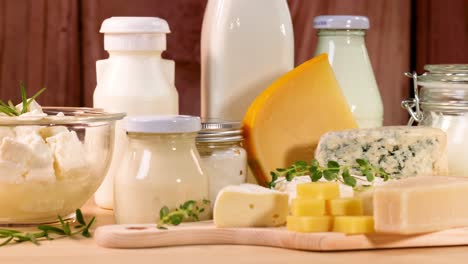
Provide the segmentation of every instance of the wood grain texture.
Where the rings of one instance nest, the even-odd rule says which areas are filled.
[[[0,0],[0,99],[12,99],[17,103],[20,97],[19,90],[19,82],[24,81],[30,96],[42,87],[47,87],[48,91],[41,97],[41,101],[47,105],[64,106],[81,106],[81,87],[79,58],[80,54],[78,28],[78,2],[73,0]]]
[[[200,111],[200,43],[201,27],[206,0],[186,0],[182,1],[162,0],[116,0],[112,1],[104,0],[81,0],[82,14],[82,31],[83,37],[82,42],[83,88],[85,92],[85,106],[92,106],[92,95],[96,85],[95,61],[106,58],[107,54],[103,49],[103,35],[98,32],[103,19],[113,16],[156,16],[167,20],[172,31],[167,37],[167,45],[168,49],[162,56],[176,61],[176,84],[179,94],[180,113],[185,114],[199,115]]]
[[[316,32],[312,24],[314,17],[320,15],[363,15],[369,17],[371,27],[366,37],[366,44],[384,105],[384,125],[390,125],[406,124],[409,115],[400,107],[401,101],[409,96],[409,80],[402,74],[410,69],[410,55],[411,1],[405,0],[376,0],[372,1],[362,0],[345,1],[347,0],[313,1],[289,0],[290,8],[293,21],[295,37],[295,57],[297,65],[311,58],[314,53],[317,41]]]
[[[154,224],[142,225],[111,225],[99,227],[95,233],[95,241],[99,246],[113,248],[141,248],[192,245],[212,245],[223,244],[264,246],[313,251],[328,251],[357,250],[391,248],[426,247],[437,246],[460,245],[468,245],[468,228],[451,229],[442,231],[417,235],[396,235],[380,234],[358,235],[346,235],[342,233],[327,232],[323,233],[300,233],[287,231],[285,227],[273,228],[216,228],[211,221],[194,223],[185,223],[176,227],[170,227],[166,230],[157,229]]]
[[[415,46],[416,69],[420,73],[424,72],[423,65],[430,64],[439,64],[468,63],[468,1],[464,0],[449,0],[445,1],[435,0],[416,0],[415,21]]]

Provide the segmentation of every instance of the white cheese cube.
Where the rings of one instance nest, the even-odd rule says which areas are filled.
[[[220,191],[217,197],[214,207],[214,222],[217,227],[268,227],[279,226],[285,224],[289,209],[288,204],[288,195],[284,193],[252,184],[242,184],[235,186],[227,186]]]
[[[56,173],[58,178],[71,177],[80,177],[84,175],[88,171],[86,159],[86,155],[85,150],[83,145],[80,141],[75,131],[67,131],[65,132],[61,132],[53,136],[46,139],[46,140],[52,151],[54,156]]]
[[[48,137],[51,137],[64,132],[68,132],[68,129],[64,126],[51,126],[49,127],[41,127],[38,132],[45,141]]]
[[[428,127],[418,127],[396,126],[394,127],[386,127],[366,129],[359,129],[331,132],[324,134],[321,138],[316,151],[315,157],[320,163],[325,165],[328,161],[332,160],[336,161],[342,165],[354,165],[356,159],[364,159],[369,161],[373,165],[379,166],[394,177],[444,175],[448,175],[447,148],[446,135],[442,130]]]

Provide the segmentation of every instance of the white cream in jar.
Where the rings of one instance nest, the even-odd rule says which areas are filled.
[[[210,200],[214,203],[218,193],[221,189],[229,185],[238,185],[246,182],[247,170],[247,155],[241,144],[243,139],[241,132],[241,126],[239,122],[235,122],[216,119],[211,119],[202,123],[202,129],[199,133],[197,139],[197,147],[200,153],[204,168],[208,176],[209,182],[209,194]]]
[[[147,117],[132,117],[127,119],[125,124],[128,140],[128,146],[117,174],[114,181],[114,210],[116,222],[120,224],[153,223],[158,222],[160,209],[165,206],[174,209],[188,200],[201,201],[208,198],[208,179],[202,168],[200,158],[195,143],[195,139],[201,126],[199,118],[190,116],[149,116]]]

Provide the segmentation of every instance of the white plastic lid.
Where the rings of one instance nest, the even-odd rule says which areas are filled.
[[[166,34],[170,32],[169,26],[166,20],[156,17],[112,17],[103,21],[100,32],[105,34],[104,37],[104,50],[137,50],[141,51],[156,50],[161,51],[166,50]]]
[[[314,28],[319,29],[369,29],[370,25],[368,17],[362,16],[349,16],[341,15],[339,16],[319,16],[315,17],[313,22]]]
[[[125,119],[125,130],[129,132],[146,133],[184,133],[197,132],[201,130],[201,122],[200,118],[195,116],[181,115],[165,115],[161,116],[145,116],[129,117]]]

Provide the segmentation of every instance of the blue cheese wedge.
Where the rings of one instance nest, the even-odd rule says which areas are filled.
[[[354,165],[356,159],[367,159],[372,165],[379,166],[396,178],[401,178],[415,176],[430,176],[435,175],[444,176],[448,174],[447,152],[446,148],[447,144],[446,134],[441,130],[436,128],[424,127],[391,126],[377,128],[348,130],[332,132],[327,133],[322,136],[316,150],[315,157],[321,164],[325,164],[331,160],[336,161],[342,165]]]
[[[214,222],[217,227],[271,227],[284,225],[289,211],[288,202],[288,195],[278,191],[269,189],[253,184],[242,184],[224,187],[218,194],[214,207]]]

